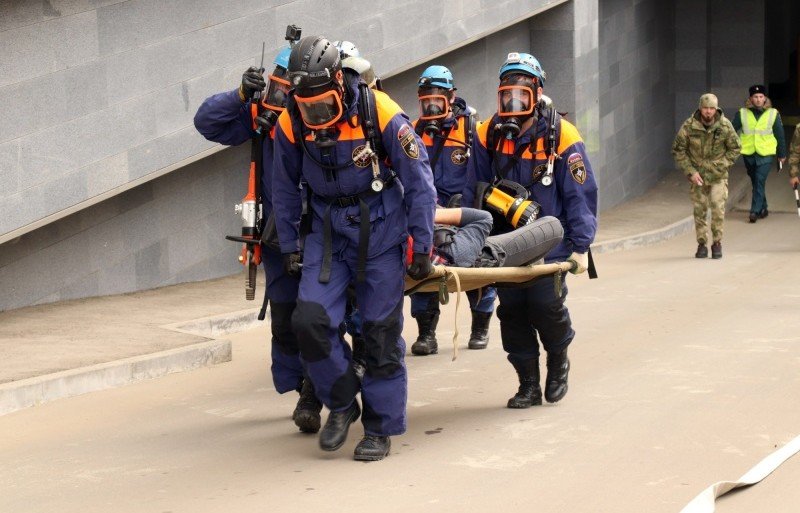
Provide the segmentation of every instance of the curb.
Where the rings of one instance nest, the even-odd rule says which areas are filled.
[[[212,340],[169,350],[11,382],[0,385],[0,415],[59,399],[126,385],[143,380],[231,361],[233,355],[230,340]],[[214,338],[251,329],[261,324],[257,319],[258,309],[251,309],[164,325],[160,328],[210,338]],[[600,242],[592,246],[593,252],[600,254],[633,249],[658,243],[691,231],[695,223],[691,215],[665,227],[638,234]],[[747,193],[750,183],[743,181],[729,194],[728,211]]]
[[[597,254],[614,252],[638,248],[658,243],[694,230],[694,219],[692,214],[682,219],[664,227],[638,234],[600,242],[591,246],[592,252]],[[727,202],[726,212],[732,211],[737,203],[747,194],[750,184],[745,180],[741,180],[734,190],[729,189],[729,196]]]
[[[11,382],[0,385],[0,415],[59,399],[121,386],[169,374],[230,361],[232,357],[231,344],[229,340],[215,340],[151,354],[133,357],[110,362]]]

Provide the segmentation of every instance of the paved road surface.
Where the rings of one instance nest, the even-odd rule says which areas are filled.
[[[387,511],[492,511],[677,513],[695,494],[716,480],[737,478],[766,455],[800,433],[800,278],[800,222],[795,215],[777,213],[753,226],[745,223],[745,212],[729,216],[722,261],[695,261],[692,235],[640,250],[603,255],[598,263],[601,279],[571,278],[569,303],[577,328],[570,393],[561,403],[519,411],[505,409],[505,401],[516,389],[515,377],[499,345],[499,326],[493,321],[491,346],[485,351],[462,351],[454,363],[446,340],[454,319],[446,312],[440,324],[441,355],[410,358],[409,433],[395,439],[391,457],[380,463],[356,463],[350,457],[362,430],[356,424],[345,447],[333,454],[320,452],[315,437],[297,433],[289,417],[296,396],[276,396],[267,375],[268,355],[262,330],[234,336],[234,362],[126,387],[63,400],[0,417],[0,512],[124,512]],[[795,512],[800,501],[800,459],[797,455],[763,483],[720,501],[718,512]],[[467,315],[458,323],[464,333],[470,324]],[[415,328],[407,324],[405,333],[410,338]]]

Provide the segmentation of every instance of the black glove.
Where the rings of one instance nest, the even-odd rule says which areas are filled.
[[[240,100],[244,101],[251,99],[256,91],[262,91],[266,88],[266,83],[264,79],[263,72],[258,68],[251,66],[242,76],[242,82],[239,89]]]
[[[260,115],[255,118],[255,123],[262,129],[262,133],[269,133],[275,125],[278,116],[276,112],[269,109],[265,109]]]
[[[407,269],[407,273],[413,280],[421,280],[427,278],[432,270],[432,265],[430,257],[427,253],[418,253],[414,252],[412,258],[412,262]]]
[[[299,277],[301,273],[302,267],[302,258],[299,252],[293,252],[293,253],[282,254],[283,260],[283,269],[286,274],[291,277]]]
[[[453,194],[455,195],[451,196],[447,204],[447,208],[459,208],[461,207],[462,199],[462,194]]]

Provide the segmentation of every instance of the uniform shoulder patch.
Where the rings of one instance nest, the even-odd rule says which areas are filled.
[[[569,155],[567,162],[570,174],[577,183],[582,185],[586,182],[587,174],[583,157],[580,153],[576,152]]]
[[[415,136],[414,130],[406,123],[404,123],[397,132],[397,137],[404,152],[410,159],[418,159],[419,155],[419,148]]]

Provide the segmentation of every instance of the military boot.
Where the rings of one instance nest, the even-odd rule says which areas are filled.
[[[304,379],[303,384],[300,390],[300,396],[293,414],[292,419],[301,432],[306,433],[315,433],[319,431],[321,424],[320,412],[322,408],[322,405],[315,395],[313,385],[309,379]]]
[[[438,352],[438,344],[436,338],[435,332],[438,322],[439,316],[439,312],[431,312],[425,311],[415,315],[418,326],[419,334],[417,339],[412,345],[411,350],[412,354],[419,356],[434,354]]]
[[[319,438],[319,444],[322,450],[329,451],[333,451],[337,450],[345,443],[350,425],[356,421],[359,417],[361,412],[358,402],[354,399],[350,407],[343,411],[334,412],[330,412],[328,418]]]
[[[490,321],[492,316],[492,312],[486,313],[472,311],[472,319],[471,334],[468,343],[468,349],[484,349],[487,347],[489,340],[488,333]]]
[[[365,435],[355,448],[354,453],[354,459],[358,461],[378,461],[389,455],[391,445],[390,438],[387,436]]]
[[[698,247],[695,256],[697,258],[707,258],[708,256],[708,250],[706,245],[705,242],[700,242],[699,244],[698,242]]]
[[[519,409],[528,408],[532,406],[542,404],[542,391],[540,385],[540,375],[538,358],[537,358],[520,363],[512,363],[518,375],[520,384],[518,391],[515,396],[509,399],[507,405],[508,408]]]
[[[721,242],[717,241],[718,242],[714,242],[711,246],[712,258],[714,259],[718,259],[722,258]]]
[[[567,354],[566,348],[559,352],[548,352],[547,359],[547,371],[545,393],[545,399],[551,403],[557,402],[563,398],[566,394],[568,389],[568,375],[570,367],[570,363]]]

